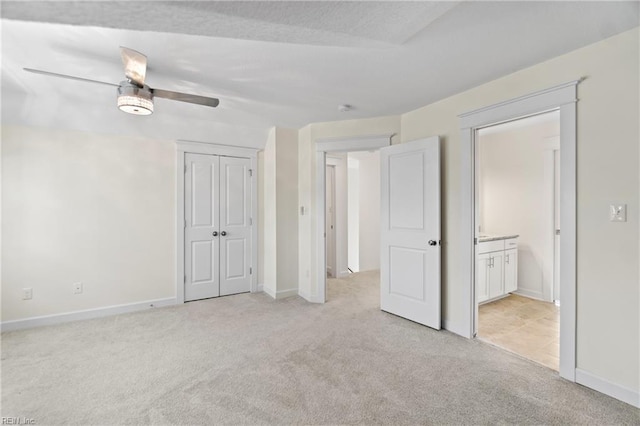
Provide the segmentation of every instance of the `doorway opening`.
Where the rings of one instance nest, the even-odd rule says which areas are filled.
[[[477,129],[475,139],[475,216],[476,220],[475,291],[478,314],[477,338],[559,371],[559,333],[560,321],[559,278],[560,211],[559,202],[560,174],[560,112],[555,110]]]
[[[380,159],[378,150],[371,151],[327,152],[325,174],[325,212],[327,292],[326,299],[330,300],[363,288],[375,290],[379,287],[380,249]]]

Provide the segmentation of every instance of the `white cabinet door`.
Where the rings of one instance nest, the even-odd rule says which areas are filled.
[[[517,249],[510,249],[505,251],[504,266],[504,289],[505,293],[509,293],[517,290],[517,266],[518,260]]]
[[[186,154],[185,201],[185,301],[200,299],[219,296],[219,239],[213,235],[219,230],[219,156],[196,154]]]
[[[220,237],[220,296],[250,291],[251,278],[250,274],[251,244],[251,192],[249,174],[250,160],[245,158],[225,157],[220,157]]]
[[[440,233],[440,162],[439,137],[426,138],[380,149],[381,168],[381,309],[394,314],[436,329],[441,328]]]
[[[488,270],[488,276],[487,280],[488,282],[489,298],[494,298],[504,294],[504,251],[499,252],[494,252],[490,254],[490,262]]]
[[[482,302],[488,300],[489,296],[488,285],[488,272],[490,260],[490,254],[486,253],[487,254],[479,254],[476,259],[476,302]]]

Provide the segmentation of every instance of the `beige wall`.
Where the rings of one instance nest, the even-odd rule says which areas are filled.
[[[463,288],[469,284],[461,281],[457,273],[461,266],[457,263],[460,195],[460,147],[458,115],[462,113],[583,77],[588,78],[578,86],[577,175],[577,227],[577,367],[606,380],[638,392],[640,372],[639,216],[638,211],[640,190],[639,183],[639,33],[638,28],[518,72],[406,114],[402,116],[402,141],[433,135],[441,135],[443,142],[444,169],[443,180],[443,214],[444,264],[443,313],[445,320],[454,322],[462,317],[460,299],[464,295]],[[629,220],[625,223],[608,222],[608,205],[613,202],[627,203]]]
[[[278,271],[277,286],[278,295],[287,295],[297,294],[298,288],[298,170],[298,131],[294,129],[276,128],[277,143],[276,162],[277,171],[276,180],[278,211],[276,224],[278,241],[277,254],[277,267]]]
[[[263,198],[263,219],[262,262],[264,269],[262,285],[265,291],[273,297],[285,297],[298,293],[298,223],[297,218],[298,182],[298,131],[294,129],[273,128],[270,132],[263,154],[263,173],[258,176],[262,178]]]
[[[7,321],[151,300],[175,297],[175,146],[174,142],[141,138],[103,136],[90,133],[16,127],[2,127],[2,321]],[[33,288],[33,300],[22,300],[22,288]],[[74,282],[83,282],[84,292],[77,295],[72,292]]]

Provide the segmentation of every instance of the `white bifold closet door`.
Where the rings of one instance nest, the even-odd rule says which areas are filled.
[[[251,205],[250,170],[250,159],[211,155],[186,153],[185,161],[185,301],[228,295],[250,291],[251,279],[250,255],[251,251],[251,226],[250,209]]]

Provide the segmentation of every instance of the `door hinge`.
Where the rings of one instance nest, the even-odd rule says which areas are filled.
[[[187,278],[185,274],[183,278],[183,283],[187,284],[186,283]]]
[[[186,230],[187,224],[187,222],[185,218],[184,223],[184,227]]]
[[[249,175],[251,178],[253,174],[253,170],[251,169],[249,169]]]
[[[250,275],[252,275],[252,267],[250,267]]]
[[[184,167],[184,172],[186,175],[187,171],[187,164],[185,164]]]
[[[252,221],[252,218],[249,218],[249,223],[251,227],[253,223]]]

